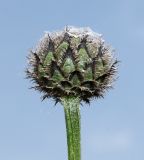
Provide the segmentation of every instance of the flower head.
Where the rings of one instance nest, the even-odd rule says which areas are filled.
[[[112,83],[115,78],[115,74],[117,70],[117,60],[113,56],[113,52],[110,46],[106,45],[105,41],[103,40],[101,35],[94,32],[89,28],[83,28],[67,27],[62,31],[51,33],[46,33],[37,46],[35,50],[31,52],[28,58],[29,60],[29,66],[26,72],[28,78],[32,79],[35,83],[34,88],[39,91],[43,93],[43,99],[50,97],[54,98],[58,101],[62,98],[66,96],[75,96],[79,97],[81,101],[89,102],[90,98],[94,97],[98,98],[103,97],[106,90],[112,87]]]

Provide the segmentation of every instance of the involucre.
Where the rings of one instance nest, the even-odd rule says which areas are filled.
[[[62,31],[51,33],[46,33],[39,43],[35,50],[36,51],[31,51],[29,58],[29,63],[30,65],[27,70],[27,77],[32,79],[35,83],[34,88],[39,91],[43,93],[43,99],[51,97],[55,99],[56,101],[60,101],[62,97],[69,96],[75,96],[79,97],[81,101],[89,102],[90,98],[94,97],[98,98],[103,97],[106,90],[112,87],[112,83],[115,78],[116,67],[117,61],[113,57],[113,51],[110,46],[108,46],[99,34],[95,33],[89,28],[81,28],[67,27]]]

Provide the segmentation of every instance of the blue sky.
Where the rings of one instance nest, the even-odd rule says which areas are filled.
[[[24,70],[26,66],[26,57],[30,49],[35,46],[45,31],[53,31],[61,29],[66,25],[73,25],[79,27],[84,27],[88,26],[98,33],[102,33],[105,40],[114,47],[116,51],[116,55],[121,61],[119,68],[119,78],[115,85],[115,89],[107,93],[104,99],[93,101],[90,106],[84,105],[81,109],[82,137],[82,160],[133,160],[144,159],[143,151],[144,145],[144,95],[143,91],[144,87],[143,83],[144,79],[143,69],[144,49],[144,0],[111,0],[107,1],[101,0],[77,0],[69,1],[63,0],[59,1],[41,0],[33,1],[35,0],[14,0],[10,1],[6,0],[0,0],[0,71],[1,75],[0,84],[0,159],[5,160],[50,160],[67,160],[67,152],[65,126],[63,108],[59,104],[54,107],[54,103],[51,99],[41,102],[39,93],[28,89],[31,85],[29,81],[25,79]]]

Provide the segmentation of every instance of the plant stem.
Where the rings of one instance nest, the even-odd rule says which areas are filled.
[[[80,160],[81,158],[81,153],[80,136],[80,99],[77,97],[64,97],[66,98],[62,98],[62,103],[64,107],[65,117],[66,126],[67,138],[68,155],[68,160]]]

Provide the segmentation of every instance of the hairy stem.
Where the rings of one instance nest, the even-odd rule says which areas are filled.
[[[65,117],[66,126],[67,138],[68,155],[68,160],[80,160],[81,158],[81,153],[80,136],[80,99],[77,97],[64,97],[66,98],[62,98],[62,103],[64,107]]]

